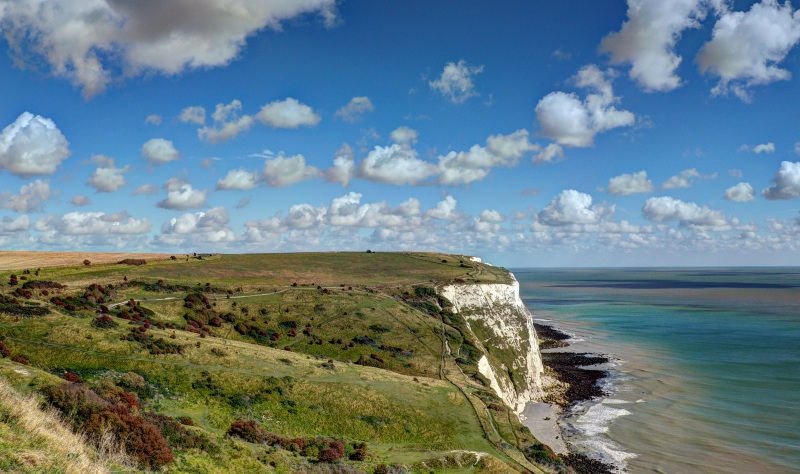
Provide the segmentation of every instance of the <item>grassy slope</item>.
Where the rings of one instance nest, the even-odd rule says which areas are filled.
[[[225,255],[178,261],[163,260],[136,267],[109,264],[62,268],[43,268],[37,279],[70,284],[60,295],[80,294],[89,283],[121,285],[122,280],[183,285],[193,288],[207,284],[218,291],[208,293],[217,314],[234,313],[238,319],[281,334],[279,340],[258,344],[249,336],[239,334],[230,322],[212,330],[214,337],[201,338],[187,331],[150,329],[150,333],[186,347],[183,355],[153,355],[135,342],[119,340],[131,327],[123,319],[117,328],[101,330],[92,326],[93,313],[62,311],[35,318],[18,318],[0,312],[0,333],[13,353],[26,355],[34,366],[59,374],[68,369],[89,380],[114,379],[131,370],[143,375],[156,391],[149,408],[173,416],[190,416],[207,432],[217,436],[223,449],[217,456],[178,451],[172,471],[264,469],[264,464],[241,454],[249,452],[291,471],[301,460],[238,441],[222,440],[221,436],[235,418],[257,418],[267,430],[294,437],[323,435],[370,442],[371,458],[355,467],[370,470],[379,462],[414,464],[427,459],[441,458],[453,449],[486,452],[498,462],[518,469],[527,462],[512,446],[530,443],[530,437],[507,412],[490,413],[474,394],[487,394],[448,357],[442,357],[441,329],[454,332],[440,321],[400,300],[416,284],[456,281],[508,282],[507,271],[450,255],[411,253],[330,253],[320,254]],[[114,302],[134,297],[154,313],[152,320],[185,327],[183,299],[187,292],[152,292],[135,285],[114,295]],[[383,369],[359,366],[351,363],[376,352],[384,359]],[[359,335],[373,338],[375,344],[347,347],[346,343]],[[279,395],[258,396],[281,384],[286,376],[294,377]],[[289,321],[298,322],[297,337],[290,337],[283,325]],[[37,377],[28,388],[54,383],[53,378]],[[401,348],[405,352],[393,358],[380,344]],[[299,332],[309,324],[310,337]],[[334,368],[325,367],[327,359],[334,360]],[[332,288],[327,294],[313,285]],[[342,339],[344,343],[330,344],[330,340]],[[9,271],[0,280],[7,284]],[[287,345],[293,352],[279,350]]]

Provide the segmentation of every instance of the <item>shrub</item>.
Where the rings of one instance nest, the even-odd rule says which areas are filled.
[[[11,355],[10,351],[5,344],[0,342],[0,354],[3,358],[7,357]]]
[[[130,415],[125,409],[113,408],[91,416],[84,427],[88,436],[98,442],[105,433],[111,433],[122,442],[127,453],[137,459],[141,468],[146,469],[157,469],[174,461],[174,456],[166,441],[157,428],[141,417]]]
[[[330,448],[323,450],[318,454],[318,460],[322,462],[331,463],[338,461],[342,457],[337,450]]]
[[[85,266],[89,266],[91,264],[90,260],[86,259],[83,262],[83,263]]]
[[[69,382],[78,382],[80,381],[80,377],[76,374],[69,372],[65,371],[63,376],[64,380],[68,381]]]
[[[249,420],[245,421],[240,419],[233,422],[230,426],[226,433],[228,436],[236,437],[252,443],[262,443],[266,437],[266,433],[255,420]]]
[[[189,426],[195,426],[195,424],[191,417],[180,417],[180,419],[179,420],[182,425]]]
[[[114,322],[106,313],[99,318],[93,320],[92,325],[95,327],[102,329],[107,329],[117,327],[118,323]]]
[[[117,264],[122,264],[129,265],[138,266],[147,264],[146,260],[142,259],[139,259],[127,258],[122,260]]]
[[[30,365],[30,363],[28,359],[24,356],[18,355],[16,355],[11,357],[11,361],[25,365]]]

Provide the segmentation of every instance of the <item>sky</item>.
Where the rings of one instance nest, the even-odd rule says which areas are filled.
[[[473,255],[506,267],[800,265],[800,13],[789,2],[704,0],[419,1],[299,0],[0,0],[0,203],[0,249],[13,250],[252,253],[311,251],[435,251]]]

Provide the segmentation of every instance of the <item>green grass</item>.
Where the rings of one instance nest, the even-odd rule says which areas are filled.
[[[122,374],[135,371],[147,380],[149,393],[142,401],[147,408],[173,417],[188,416],[222,447],[218,454],[176,450],[176,461],[168,468],[174,472],[258,471],[273,463],[275,472],[293,472],[309,461],[292,453],[224,438],[229,423],[241,418],[258,420],[265,429],[289,437],[332,437],[369,443],[370,459],[351,466],[371,472],[378,463],[402,463],[419,472],[430,472],[430,459],[446,458],[461,450],[489,453],[477,467],[460,466],[460,454],[442,470],[452,473],[521,465],[514,458],[529,440],[515,416],[493,412],[489,423],[485,408],[466,394],[479,388],[473,378],[454,375],[460,370],[451,357],[443,357],[443,332],[453,348],[462,341],[458,330],[443,323],[441,313],[424,309],[425,293],[415,292],[413,287],[459,282],[510,282],[508,271],[452,255],[424,253],[327,253],[305,254],[219,255],[199,260],[156,261],[136,267],[113,264],[42,269],[38,278],[70,285],[47,296],[35,291],[34,300],[53,309],[50,315],[26,318],[0,313],[0,333],[12,353],[26,355],[31,362],[27,378],[9,370],[5,359],[0,370],[19,390],[32,390],[59,383],[66,369],[92,384],[103,380],[118,381]],[[175,324],[176,329],[149,329],[146,333],[184,347],[182,354],[153,355],[140,343],[120,339],[140,324],[117,318],[118,310],[112,310],[117,327],[102,330],[93,326],[94,311],[68,312],[49,303],[51,295],[82,297],[85,287],[93,283],[116,286],[113,303],[135,298],[154,322]],[[208,297],[213,315],[235,314],[237,324],[225,321],[205,338],[184,329],[199,308],[186,308],[183,297],[199,290]],[[255,339],[236,330],[243,321],[267,334],[279,333],[277,340]],[[151,285],[149,290],[134,282],[155,283],[184,286],[174,293]],[[297,323],[296,336],[289,336],[288,322]],[[362,358],[379,367],[365,367],[354,363]],[[443,370],[452,375],[440,380]],[[495,433],[484,433],[490,424]]]

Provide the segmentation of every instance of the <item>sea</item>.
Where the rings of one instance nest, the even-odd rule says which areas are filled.
[[[578,404],[560,416],[559,424],[570,449],[614,465],[618,472],[643,473],[800,473],[800,268],[672,268],[668,269],[511,269],[520,283],[521,297],[538,323],[550,325],[570,335],[570,347],[554,351],[588,352],[610,356],[610,363],[592,367],[609,371],[602,383],[607,396]]]

